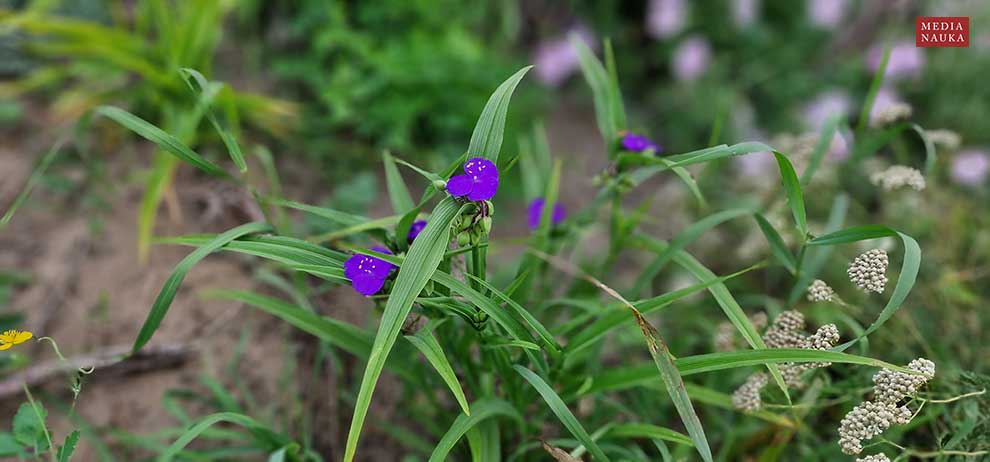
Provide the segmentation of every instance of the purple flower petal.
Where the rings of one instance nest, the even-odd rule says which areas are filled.
[[[384,284],[385,280],[384,278],[378,278],[370,274],[362,274],[357,277],[352,279],[352,287],[359,293],[366,296],[374,295],[381,290]]]
[[[621,140],[621,145],[625,150],[633,152],[641,152],[650,149],[654,150],[656,152],[660,152],[660,147],[646,137],[632,133],[626,133]]]
[[[453,196],[463,196],[467,195],[472,191],[474,184],[471,176],[465,175],[456,175],[448,180],[446,190]]]
[[[362,263],[366,258],[371,258],[364,255],[353,255],[345,261],[344,266],[344,271],[345,275],[348,279],[352,279],[362,272],[361,267]]]
[[[476,177],[492,175],[496,177],[498,176],[498,171],[496,165],[489,160],[482,158],[470,158],[464,165],[464,170],[467,175]]]
[[[478,201],[489,200],[496,194],[499,183],[498,175],[485,175],[475,177],[475,182],[472,190],[467,196],[469,200]]]
[[[416,220],[411,225],[407,235],[407,242],[411,243],[420,233],[427,225],[427,220]]]
[[[368,256],[371,261],[370,261],[367,267],[368,271],[373,275],[379,278],[383,279],[387,278],[391,271],[396,266],[386,261],[378,258]],[[371,250],[381,253],[391,255],[391,252],[387,249],[379,246],[371,247]]]
[[[543,198],[536,198],[531,201],[528,207],[528,218],[527,222],[530,229],[535,230],[539,227],[542,211],[545,201]],[[566,212],[562,204],[555,203],[551,215],[551,223],[555,225],[561,222],[566,217]]]

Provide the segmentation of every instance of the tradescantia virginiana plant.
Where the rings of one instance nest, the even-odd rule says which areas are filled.
[[[424,453],[432,461],[465,460],[454,451],[469,451],[474,460],[529,460],[541,448],[576,459],[587,453],[596,461],[652,459],[641,442],[649,441],[662,456],[694,454],[707,462],[715,459],[710,440],[725,442],[717,427],[703,424],[703,415],[732,408],[729,386],[692,382],[691,375],[760,366],[759,381],[779,408],[740,413],[740,418],[758,420],[792,438],[804,413],[779,411],[812,391],[787,386],[821,365],[862,365],[908,374],[915,371],[844,351],[866,339],[898,310],[914,284],[921,253],[913,238],[887,227],[874,225],[840,229],[845,200],[840,195],[823,236],[811,235],[800,177],[786,154],[774,151],[783,191],[768,204],[722,209],[693,222],[667,242],[642,231],[644,212],[626,210],[622,198],[653,176],[670,171],[702,205],[708,201],[686,167],[774,149],[756,142],[714,146],[687,153],[658,156],[661,147],[647,136],[629,132],[608,44],[605,66],[579,42],[582,69],[591,88],[609,166],[598,178],[599,192],[582,209],[565,212],[559,207],[560,161],[553,161],[539,130],[520,141],[521,151],[513,156],[502,155],[503,133],[511,95],[529,68],[522,69],[497,88],[482,111],[465,154],[436,172],[386,154],[382,156],[393,215],[376,220],[253,192],[271,217],[289,207],[329,219],[345,227],[325,236],[299,236],[285,223],[249,223],[220,234],[169,238],[162,242],[198,247],[177,268],[165,284],[135,342],[135,352],[150,341],[190,267],[215,250],[254,255],[283,269],[353,288],[375,304],[377,328],[369,329],[315,313],[305,306],[247,291],[217,290],[212,296],[241,301],[271,314],[362,361],[363,373],[351,404],[353,412],[343,454],[345,462],[358,457],[376,386],[385,372],[409,385],[404,401],[420,428],[400,433],[412,451]],[[822,248],[881,237],[897,237],[903,244],[902,266],[886,306],[870,326],[838,346],[833,325],[827,342],[768,346],[727,284],[750,272],[781,269],[794,286],[788,304],[795,307],[821,270]],[[655,325],[646,316],[673,311],[690,296],[707,291],[748,349],[691,355],[669,349],[678,332]],[[723,275],[716,274],[685,249],[717,224],[749,216],[771,249],[766,257]],[[531,226],[524,253],[514,263],[487,259],[502,244],[490,235],[500,217],[508,174],[521,174]],[[117,109],[99,110],[159,145],[163,150],[201,169],[247,185],[166,133]],[[576,261],[568,257],[601,215],[607,215],[608,245],[604,255]],[[623,252],[635,252],[650,259],[630,288],[613,278]],[[655,291],[653,282],[669,262],[697,280],[676,290]],[[793,220],[789,243],[764,215],[776,203],[785,204]],[[397,170],[406,166],[423,177],[418,201]],[[211,416],[193,428],[197,433],[219,420],[252,422],[242,415]],[[294,446],[281,451],[286,460],[304,460],[315,456]],[[199,433],[182,436],[168,451],[173,455]],[[449,390],[450,401],[438,400],[432,384]],[[622,361],[604,359],[620,351]],[[429,319],[421,328],[411,320]]]

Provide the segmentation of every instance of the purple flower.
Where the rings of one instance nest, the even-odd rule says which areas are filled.
[[[884,77],[886,79],[898,79],[919,76],[925,64],[925,57],[921,49],[916,47],[914,42],[910,41],[901,41],[892,46]],[[868,52],[867,59],[867,63],[872,71],[878,70],[885,49],[879,45],[874,47]]]
[[[631,133],[625,133],[621,140],[621,145],[623,149],[633,152],[642,152],[650,149],[657,153],[662,152],[662,148],[644,136]]]
[[[647,10],[646,27],[648,32],[652,37],[660,39],[668,38],[679,33],[686,23],[687,11],[687,5],[685,0],[651,0],[648,5]]]
[[[820,94],[812,101],[803,108],[803,118],[807,127],[814,130],[819,130],[831,116],[836,115],[843,117],[847,116],[850,112],[852,105],[850,97],[846,92],[839,90],[830,90]]]
[[[447,183],[447,191],[454,197],[466,196],[470,201],[481,201],[490,199],[496,194],[499,182],[498,170],[495,164],[485,158],[471,158],[464,165],[465,174],[453,176]]]
[[[381,259],[367,255],[361,254],[355,254],[348,259],[344,264],[344,272],[346,277],[351,280],[353,289],[366,296],[373,295],[380,291],[395,265]],[[389,250],[375,245],[371,250],[385,254],[392,254]]]
[[[807,5],[809,16],[812,23],[819,26],[830,29],[834,29],[838,25],[845,15],[848,5],[848,0],[810,0]]]
[[[545,201],[543,197],[532,199],[528,207],[528,225],[531,230],[538,229],[540,222]],[[562,204],[558,203],[554,204],[551,216],[551,223],[555,225],[563,221],[566,215],[566,212]]]
[[[593,36],[588,29],[582,26],[578,26],[565,35],[539,44],[534,52],[533,61],[535,65],[534,70],[538,79],[548,85],[555,87],[559,85],[580,67],[580,63],[576,48],[571,43],[569,37],[575,37],[584,42],[589,48],[594,49],[596,42]]]
[[[960,184],[968,186],[979,186],[985,181],[990,173],[990,156],[985,152],[977,150],[968,150],[958,153],[952,160],[950,175],[953,180]]]
[[[407,242],[411,243],[420,233],[427,225],[427,220],[415,220],[411,225],[407,235]]]
[[[707,70],[711,61],[711,48],[707,40],[699,36],[692,36],[679,45],[674,52],[672,65],[674,74],[677,79],[681,81],[692,81],[697,79],[703,75]]]
[[[731,6],[734,21],[737,27],[744,28],[753,24],[756,20],[761,6],[760,4],[760,0],[733,0]]]

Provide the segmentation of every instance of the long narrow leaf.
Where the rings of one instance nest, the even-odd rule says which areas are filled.
[[[443,351],[441,346],[432,333],[430,329],[424,328],[413,335],[406,335],[405,338],[423,354],[445,382],[466,415],[470,415],[470,410],[466,398],[459,382]]]
[[[607,462],[609,459],[576,418],[563,401],[545,381],[533,372],[519,365],[514,365],[513,368],[537,390],[552,411],[571,434],[585,446],[597,461]]]
[[[837,347],[838,351],[843,351],[873,333],[892,317],[901,306],[914,286],[921,265],[921,250],[916,240],[909,236],[886,226],[873,225],[851,228],[825,235],[808,242],[808,246],[825,245],[834,245],[886,237],[896,237],[901,240],[904,253],[901,269],[897,281],[890,298],[874,322],[857,338]]]
[[[355,407],[345,449],[344,462],[353,462],[363,425],[373,393],[387,357],[415,300],[439,265],[450,240],[450,223],[462,208],[453,198],[447,197],[436,206],[427,225],[411,246],[404,262],[400,268],[390,296],[387,302],[357,396]]]
[[[197,168],[207,173],[218,176],[228,176],[227,172],[215,164],[203,158],[175,137],[146,121],[122,109],[111,106],[101,106],[94,109],[95,113],[108,117],[128,129],[154,143],[167,152]]]
[[[441,462],[446,461],[449,453],[460,438],[469,430],[484,420],[497,416],[505,416],[521,422],[522,417],[517,410],[505,401],[492,397],[487,397],[472,403],[471,407],[474,411],[471,415],[459,414],[449,429],[437,444],[429,458],[429,462]]]
[[[505,122],[509,104],[512,94],[520,81],[533,66],[526,66],[518,71],[501,84],[491,96],[482,111],[471,137],[468,152],[471,156],[483,157],[497,163],[503,139]]]
[[[172,302],[181,283],[189,269],[203,258],[236,239],[248,234],[266,232],[272,230],[271,226],[265,223],[248,223],[229,230],[217,236],[182,259],[167,280],[156,298],[148,315],[135,341],[132,351],[136,352],[148,342],[165,316]]]

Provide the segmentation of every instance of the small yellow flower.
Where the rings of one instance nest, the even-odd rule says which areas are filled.
[[[8,330],[0,334],[0,350],[6,350],[10,348],[14,345],[22,343],[32,338],[33,334],[28,331]]]

